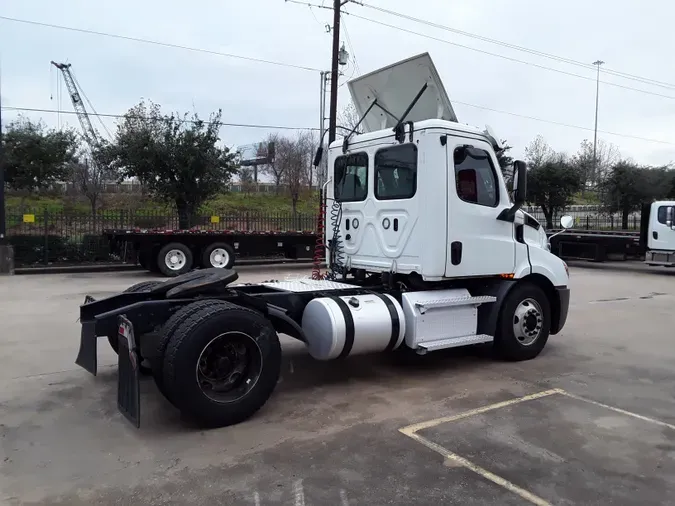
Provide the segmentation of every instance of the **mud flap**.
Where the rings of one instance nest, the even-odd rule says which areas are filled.
[[[132,323],[125,316],[118,316],[118,340],[119,344],[118,365],[118,408],[121,413],[138,428],[140,427],[140,359],[136,342]]]
[[[95,376],[97,373],[97,347],[96,324],[95,320],[81,322],[81,339],[79,351],[75,363],[83,368]],[[83,304],[87,304],[94,301],[92,297],[87,295]]]

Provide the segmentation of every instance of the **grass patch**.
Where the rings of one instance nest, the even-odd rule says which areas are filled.
[[[288,195],[266,194],[223,193],[211,199],[202,206],[199,214],[236,214],[240,213],[273,214],[284,214],[292,212],[292,201]],[[21,214],[68,213],[86,214],[91,212],[89,201],[81,197],[54,196],[44,195],[30,195],[25,197],[15,196],[7,196],[6,205],[8,214],[21,215]],[[134,211],[139,213],[173,214],[173,205],[157,201],[146,196],[126,193],[128,194],[107,194],[102,196],[100,208],[98,214],[106,214],[106,211]],[[297,211],[301,214],[315,214],[318,210],[317,194],[308,192],[297,202]]]

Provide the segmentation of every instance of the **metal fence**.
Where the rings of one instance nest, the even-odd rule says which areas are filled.
[[[103,232],[110,229],[173,230],[180,228],[178,215],[155,212],[137,212],[125,210],[111,210],[101,211],[97,214],[60,211],[29,211],[17,212],[10,209],[6,214],[8,239],[15,249],[15,265],[22,266],[60,264],[71,264],[130,261],[110,254],[108,241]],[[257,232],[312,231],[316,230],[316,216],[309,214],[242,212],[194,217],[192,229]]]
[[[640,213],[631,213],[628,217],[627,228],[622,228],[622,219],[621,214],[604,212],[600,206],[572,206],[555,214],[552,220],[552,229],[560,228],[560,218],[564,215],[571,215],[574,219],[574,228],[577,229],[606,231],[617,230],[639,231],[640,225]],[[546,219],[544,214],[540,208],[528,206],[523,208],[527,212],[532,215],[546,227]]]
[[[15,249],[15,262],[17,266],[60,264],[76,264],[98,262],[123,262],[131,259],[112,256],[109,251],[109,244],[102,234],[104,230],[113,229],[170,230],[178,229],[179,224],[178,215],[157,212],[118,210],[100,211],[95,217],[91,213],[40,211],[27,211],[19,212],[9,209],[7,215],[8,239]],[[194,228],[201,229],[257,232],[316,231],[317,216],[311,214],[238,212],[226,214],[199,216],[193,220]],[[591,230],[621,230],[621,216],[603,213],[598,206],[573,206],[553,218],[553,228],[559,227],[560,214],[571,214],[575,219],[575,228]],[[636,213],[629,216],[628,230],[638,230],[640,225],[640,214]],[[546,221],[540,208],[527,207],[523,208],[545,225]]]

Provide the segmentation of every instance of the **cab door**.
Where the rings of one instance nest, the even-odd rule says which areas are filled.
[[[659,202],[652,204],[652,208],[650,214],[648,242],[648,248],[652,250],[658,250],[675,251],[675,231],[668,224],[668,208],[675,206],[675,201],[670,202]],[[672,217],[675,221],[675,216]]]
[[[447,232],[448,242],[445,277],[468,277],[510,274],[515,272],[516,242],[514,236],[514,223],[498,219],[503,212],[511,207],[505,188],[497,171],[497,161],[486,142],[476,139],[453,139],[449,136],[446,151],[448,174],[448,228]]]

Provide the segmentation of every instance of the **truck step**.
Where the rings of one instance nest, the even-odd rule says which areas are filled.
[[[493,337],[486,334],[479,334],[477,335],[472,335],[449,338],[433,341],[429,341],[418,345],[417,353],[422,355],[428,352],[433,351],[476,344],[491,342],[493,341]]]
[[[458,297],[442,298],[440,299],[430,300],[422,302],[416,302],[415,305],[423,315],[427,310],[434,308],[443,308],[457,306],[463,306],[472,305],[477,306],[484,303],[492,303],[496,301],[496,297],[492,296],[462,296]]]

